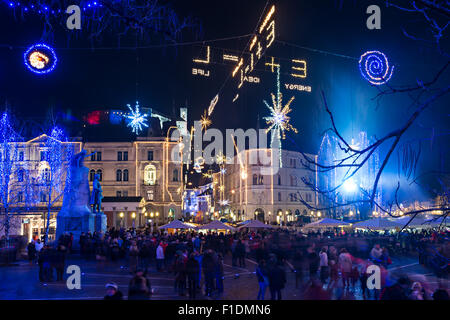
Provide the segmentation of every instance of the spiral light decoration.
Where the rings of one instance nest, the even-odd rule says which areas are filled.
[[[360,57],[359,64],[360,71],[363,77],[373,85],[380,85],[384,84],[388,82],[392,76],[394,69],[394,65],[390,66],[387,58],[385,54],[379,51],[367,51]]]

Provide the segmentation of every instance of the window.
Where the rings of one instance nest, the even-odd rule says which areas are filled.
[[[281,200],[282,196],[281,198],[281,192],[278,192],[278,201],[283,201]]]
[[[123,191],[123,197],[128,197],[128,191]]]
[[[122,161],[122,152],[120,151],[118,152],[117,153],[117,161]]]
[[[24,173],[23,169],[19,169],[18,174],[18,179],[17,177],[18,182],[23,182],[24,178]]]
[[[297,186],[297,177],[293,175],[291,175],[290,178],[291,186]]]
[[[296,159],[291,158],[290,161],[290,166],[294,168],[296,168]]]
[[[155,185],[156,183],[156,167],[153,165],[147,165],[144,170],[144,184],[147,185]]]
[[[281,177],[282,176],[278,175],[278,185],[281,185]]]
[[[46,156],[44,151],[41,151],[40,154],[40,161],[45,161]]]
[[[97,160],[96,159],[96,154],[94,151],[91,155],[91,156],[90,160],[93,161]]]
[[[42,173],[42,180],[46,182],[49,182],[50,180],[50,172],[49,168],[45,168]]]
[[[178,182],[178,171],[179,170],[175,169],[173,171],[173,182]]]
[[[255,173],[253,176],[253,185],[257,185],[258,183],[258,177]]]
[[[154,155],[153,150],[149,151],[148,150],[148,155],[147,159],[148,158],[147,160],[149,161],[153,161],[154,159]]]
[[[129,181],[129,174],[128,169],[124,169],[126,170],[123,170],[123,181]]]
[[[102,152],[97,152],[96,155],[96,160],[98,161],[102,161]]]
[[[147,193],[147,198],[149,201],[153,201],[154,199],[154,191],[152,190],[148,190]]]
[[[22,151],[20,152],[19,153],[19,161],[24,161],[24,152]]]
[[[259,175],[258,178],[258,183],[259,185],[263,185],[264,184],[263,180],[263,176],[261,175]]]
[[[98,170],[97,170],[96,174],[100,175],[99,176],[99,181],[102,181],[102,170],[100,169]]]
[[[123,153],[123,161],[128,161],[128,153],[129,152],[125,151]]]
[[[312,195],[309,193],[307,193],[306,196],[306,202],[312,202]]]
[[[116,191],[116,197],[121,197],[122,195],[121,191]]]
[[[23,202],[23,192],[18,192],[17,197],[17,202]]]
[[[42,192],[40,194],[40,202],[47,202],[47,200],[46,193]]]
[[[92,169],[91,171],[90,169],[89,176],[89,180],[92,181],[94,180],[95,172],[96,171]]]
[[[122,169],[121,171],[120,169],[116,171],[116,181],[122,181]]]

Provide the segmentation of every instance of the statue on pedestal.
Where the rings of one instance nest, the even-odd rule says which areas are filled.
[[[94,175],[93,188],[91,198],[91,204],[93,207],[93,213],[100,212],[101,212],[101,201],[103,197],[102,192],[102,188],[100,182],[100,177],[99,173]]]
[[[63,233],[72,233],[74,236],[73,248],[77,248],[79,244],[79,236],[83,233],[98,231],[106,232],[106,218],[105,214],[101,212],[101,197],[102,199],[101,187],[97,179],[98,185],[94,186],[93,195],[96,195],[95,199],[96,201],[94,205],[98,210],[93,213],[90,208],[90,194],[88,178],[89,173],[89,169],[84,166],[84,159],[87,151],[83,150],[79,153],[74,155],[71,160],[66,179],[63,202],[61,209],[57,216],[57,228],[56,233],[57,240]]]

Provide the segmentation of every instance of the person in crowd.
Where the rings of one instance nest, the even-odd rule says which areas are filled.
[[[316,251],[315,247],[315,243],[313,241],[312,245],[307,248],[307,254],[309,265],[309,274],[311,278],[312,278],[316,277],[319,266],[320,259]]]
[[[433,300],[437,300],[446,301],[450,300],[449,297],[448,291],[445,288],[445,286],[443,282],[439,282],[438,288],[436,289],[432,295]]]
[[[394,285],[386,287],[383,289],[380,295],[380,300],[408,300],[408,295],[409,283],[410,283],[409,279],[405,277],[400,277]]]
[[[27,249],[27,251],[29,263],[31,266],[36,260],[36,246],[33,240],[28,244]]]
[[[164,263],[165,259],[165,256],[163,246],[163,241],[161,241],[158,246],[156,250],[156,255],[157,269],[158,271],[162,271],[162,267]]]
[[[214,290],[214,279],[215,263],[212,250],[208,249],[204,256],[202,260],[202,267],[204,275],[205,281],[205,296],[210,297],[211,297]]]
[[[236,256],[238,260],[239,266],[240,268],[244,268],[246,267],[245,258],[245,246],[244,244],[240,239],[237,244],[235,249],[236,253]]]
[[[269,284],[268,272],[265,260],[261,259],[256,269],[256,275],[258,280],[259,288],[258,294],[257,296],[257,300],[264,300],[266,291]]]
[[[175,274],[175,279],[174,286],[175,290],[180,296],[184,296],[185,295],[186,283],[186,262],[184,258],[183,254],[181,251],[177,251],[175,255],[175,259],[174,263],[173,270]]]
[[[370,253],[370,257],[376,264],[380,263],[381,258],[382,254],[382,250],[380,246],[380,244],[375,244]]]
[[[344,288],[349,288],[350,286],[350,276],[352,269],[352,260],[351,256],[347,251],[345,248],[342,248],[338,259],[339,261],[339,268],[341,272]]]
[[[55,254],[54,265],[56,272],[56,281],[63,281],[63,277],[65,266],[65,262],[67,251],[66,246],[59,244],[57,250]]]
[[[150,281],[147,279],[143,270],[138,269],[133,277],[130,281],[129,286],[128,296],[128,300],[148,300],[152,294],[152,290],[151,288]]]
[[[138,265],[139,251],[139,250],[137,246],[136,241],[132,241],[130,246],[128,256],[129,254],[129,272],[134,274]]]
[[[328,261],[328,257],[327,253],[328,249],[327,247],[323,247],[321,250],[321,252],[319,254],[319,258],[320,278],[323,284],[324,283],[325,284],[327,280],[329,275],[328,272],[328,266],[329,268]]]
[[[279,264],[277,263],[270,269],[268,274],[269,282],[269,287],[271,294],[271,300],[281,300],[282,298],[281,290],[284,289],[286,281],[286,276],[285,272]]]
[[[223,278],[224,276],[223,263],[223,257],[221,253],[218,253],[217,256],[217,260],[215,264],[215,271],[216,287],[218,295],[220,296],[223,294],[224,290]]]
[[[106,291],[106,295],[104,296],[104,300],[123,300],[123,295],[121,291],[119,289],[116,283],[109,283],[105,285]]]
[[[195,257],[195,253],[191,253],[188,260],[186,264],[186,270],[188,281],[188,288],[189,298],[195,300],[196,296],[196,293],[198,285],[198,280],[200,269],[200,265],[196,258]]]

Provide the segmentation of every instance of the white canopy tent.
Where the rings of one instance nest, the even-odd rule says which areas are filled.
[[[246,228],[265,229],[264,228],[270,229],[275,228],[275,227],[271,225],[265,224],[263,222],[256,220],[250,220],[243,222],[237,229]]]
[[[194,227],[184,223],[178,220],[175,220],[165,225],[159,227],[158,229],[194,229]]]
[[[350,226],[350,223],[349,223],[342,221],[329,218],[324,218],[322,219],[305,225],[303,228],[316,228],[320,229],[321,228],[325,229],[326,228],[341,227],[345,227]]]
[[[354,228],[368,229],[373,230],[387,230],[391,229],[400,228],[400,229],[405,225],[403,224],[386,219],[382,218],[374,218],[376,219],[372,219],[358,222],[353,225]]]
[[[214,220],[207,224],[196,227],[195,230],[228,230],[233,231],[236,229],[232,227],[225,224],[220,221],[216,220]]]
[[[399,218],[390,218],[390,222],[391,221],[401,224],[403,228],[408,223],[407,227],[414,228],[414,227],[418,228],[422,227],[423,228],[430,227],[432,226],[428,223],[427,225],[427,220],[424,216],[420,216],[418,215],[415,217],[407,215]],[[411,220],[412,217],[413,219]]]

